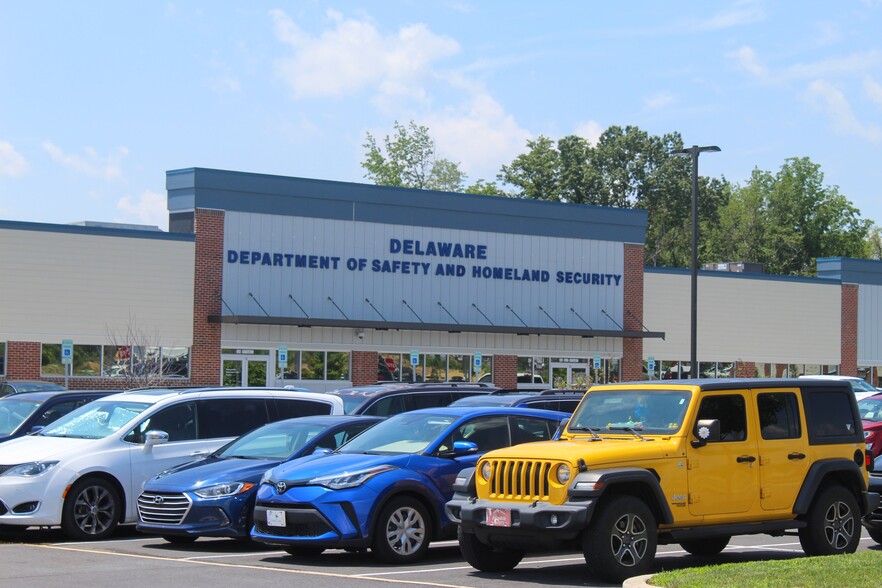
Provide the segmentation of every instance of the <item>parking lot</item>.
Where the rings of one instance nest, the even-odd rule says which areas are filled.
[[[281,551],[258,545],[249,547],[227,539],[202,539],[190,545],[172,545],[157,537],[144,536],[127,527],[109,540],[98,542],[69,542],[57,531],[0,532],[0,561],[0,586],[25,585],[45,587],[85,587],[106,588],[135,584],[153,587],[208,586],[277,586],[308,585],[312,588],[370,586],[393,584],[464,588],[511,588],[534,584],[558,586],[609,586],[591,577],[580,553],[550,553],[528,557],[513,571],[503,574],[479,573],[461,559],[456,542],[433,543],[427,558],[417,565],[389,566],[377,562],[370,554],[330,550],[318,556],[296,559]],[[760,535],[735,537],[722,555],[712,558],[701,558],[687,555],[676,545],[659,546],[656,570],[672,569],[717,563],[795,558],[803,556],[797,536],[773,537]],[[858,550],[881,548],[864,533]]]

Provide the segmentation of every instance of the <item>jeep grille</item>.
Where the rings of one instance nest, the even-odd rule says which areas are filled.
[[[492,467],[492,475],[489,485],[490,498],[521,501],[548,500],[549,496],[549,474],[552,467],[556,462],[543,460],[536,461],[528,460],[489,460]]]

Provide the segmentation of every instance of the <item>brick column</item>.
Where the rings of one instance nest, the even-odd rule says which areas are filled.
[[[756,366],[754,362],[744,362],[738,361],[735,365],[735,377],[740,378],[752,378],[756,377]]]
[[[7,366],[6,380],[39,380],[41,375],[41,343],[37,342],[9,341],[6,346]]]
[[[374,384],[378,381],[378,361],[379,357],[377,352],[365,351],[352,351],[351,356],[351,379],[353,386],[360,386]]]
[[[623,318],[625,330],[636,331],[642,331],[644,292],[644,246],[625,243],[624,248],[624,273],[623,278],[624,314]],[[623,354],[621,366],[621,375],[622,381],[634,381],[644,379],[643,370],[643,338],[624,338],[623,343]]]
[[[492,367],[492,380],[495,385],[502,388],[513,389],[517,388],[517,356],[507,355],[494,355]]]
[[[191,367],[190,382],[195,385],[218,386],[221,381],[221,325],[217,323],[208,323],[208,315],[221,315],[221,303],[223,268],[224,210],[196,209],[194,214],[195,250],[193,331],[193,345],[191,351]]]
[[[853,284],[843,284],[841,288],[841,344],[840,375],[851,376],[857,376],[857,345],[858,335],[857,331],[858,319],[858,286]]]

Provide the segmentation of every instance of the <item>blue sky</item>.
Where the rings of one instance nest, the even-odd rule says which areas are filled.
[[[701,156],[700,172],[742,183],[755,167],[776,172],[788,157],[808,157],[821,166],[827,185],[834,185],[871,220],[882,226],[882,0],[595,2],[472,0],[297,1],[61,2],[0,0],[0,219],[60,223],[85,220],[166,225],[165,172],[174,168],[203,167],[356,182],[365,181],[361,163],[366,132],[382,139],[397,121],[428,125],[440,155],[459,163],[471,180],[492,178],[540,133],[555,139],[576,133],[593,140],[610,125],[635,125],[654,135],[680,131],[686,144],[719,145],[723,152]]]

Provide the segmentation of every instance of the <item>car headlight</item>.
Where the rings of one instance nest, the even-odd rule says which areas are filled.
[[[397,468],[390,465],[383,465],[352,472],[345,472],[337,474],[313,478],[307,483],[310,485],[320,485],[335,490],[355,487],[363,484],[371,478],[377,475]]]
[[[205,487],[194,491],[197,496],[204,498],[215,498],[231,496],[247,491],[254,487],[254,483],[238,482],[229,482]]]
[[[490,480],[492,473],[492,466],[490,462],[486,461],[481,465],[481,476],[485,481]]]
[[[58,461],[40,461],[36,462],[30,462],[11,467],[1,474],[3,476],[20,476],[31,477],[41,475],[59,463]]]
[[[271,479],[272,477],[272,469],[270,469],[265,472],[264,473],[260,480],[259,484],[272,483]]]
[[[571,470],[568,464],[560,464],[556,470],[556,479],[558,483],[564,485],[568,483],[570,479],[571,475]]]

